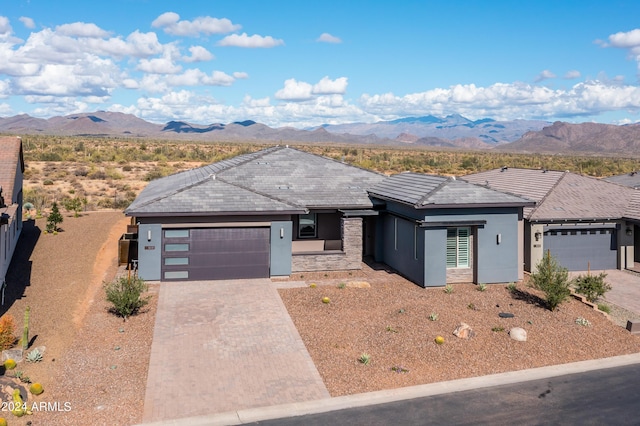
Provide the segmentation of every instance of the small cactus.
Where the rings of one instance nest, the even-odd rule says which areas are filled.
[[[33,363],[42,361],[43,357],[42,354],[39,349],[36,348],[28,353],[25,359],[29,362],[33,362]]]
[[[35,395],[39,395],[43,393],[44,391],[43,386],[39,383],[34,383],[30,386],[29,390],[31,394]]]
[[[325,304],[329,304],[330,302],[330,298],[328,297],[324,297],[323,296],[322,301]]]
[[[435,339],[435,343],[439,345],[440,345],[444,344],[445,340],[442,336],[437,336]]]
[[[17,367],[15,366],[17,365],[15,360],[13,359],[8,359],[4,362],[4,366],[6,370],[12,370]]]

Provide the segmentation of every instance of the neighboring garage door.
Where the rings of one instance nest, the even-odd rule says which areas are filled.
[[[544,232],[544,251],[550,250],[551,254],[557,259],[560,265],[571,271],[580,271],[590,269],[594,270],[617,269],[617,253],[616,230],[612,228],[595,229],[549,230]]]
[[[211,228],[163,229],[162,276],[163,280],[209,280],[269,277],[269,250],[270,232],[269,228]]]

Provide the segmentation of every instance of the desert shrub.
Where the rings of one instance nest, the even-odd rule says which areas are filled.
[[[78,167],[74,172],[75,176],[86,177],[88,174],[89,173],[86,167]]]
[[[142,294],[149,290],[144,280],[138,277],[130,278],[122,277],[104,285],[107,300],[113,305],[110,310],[113,313],[126,319],[128,317],[135,314],[144,306],[148,303],[150,296],[142,297]]]
[[[14,345],[16,340],[15,333],[16,328],[15,321],[12,315],[8,314],[4,314],[0,319],[0,349],[5,350],[10,348]]]
[[[611,312],[611,308],[609,305],[605,304],[599,304],[597,305],[599,310],[608,314],[612,313]]]
[[[126,172],[131,172],[132,170],[132,166],[128,165],[124,165],[122,168],[123,171]]]
[[[531,274],[531,282],[534,287],[544,292],[549,310],[554,311],[560,303],[562,303],[570,294],[570,283],[568,279],[568,270],[558,264],[557,260],[548,251],[536,266],[536,272]]]
[[[63,223],[63,218],[59,211],[58,206],[55,201],[52,206],[52,210],[47,218],[47,222],[46,227],[47,232],[53,232],[58,230],[58,224]]]
[[[91,171],[90,171],[87,176],[89,179],[100,180],[104,180],[107,178],[107,174],[104,170],[96,169]]]
[[[68,198],[63,201],[63,205],[66,210],[69,211],[73,211],[75,217],[79,217],[79,212],[81,211],[84,204],[85,202],[86,204],[86,199],[84,199],[79,197],[75,197],[73,198]]]
[[[589,302],[594,302],[612,288],[605,280],[607,274],[603,272],[598,275],[580,275],[571,282],[574,286],[577,293],[585,296]]]
[[[52,180],[48,179],[47,179],[43,181],[43,185],[48,186],[53,185],[54,182]]]

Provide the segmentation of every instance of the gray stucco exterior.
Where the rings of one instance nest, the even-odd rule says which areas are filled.
[[[275,221],[271,223],[270,242],[270,276],[290,276],[292,269],[292,221]]]
[[[157,281],[161,279],[162,228],[161,224],[140,224],[138,232],[138,273],[139,277],[145,280]]]
[[[493,283],[514,282],[520,280],[522,264],[519,260],[519,233],[521,209],[516,207],[492,208],[437,209],[419,210],[395,202],[387,202],[386,210],[380,221],[381,253],[379,260],[394,268],[411,280],[423,287],[442,286],[449,283],[446,256],[447,228],[462,226],[471,228],[473,246],[473,256],[470,273],[476,283]]]

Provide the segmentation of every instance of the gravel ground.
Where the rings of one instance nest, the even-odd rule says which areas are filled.
[[[441,288],[423,289],[393,274],[369,270],[362,278],[346,276],[324,282],[324,275],[304,276],[306,283],[316,282],[319,286],[278,290],[331,395],[335,396],[422,384],[640,352],[640,336],[633,336],[602,314],[573,299],[564,303],[553,313],[544,308],[539,293],[521,283],[514,295],[503,285],[490,285],[485,292],[477,291],[477,286],[469,284],[453,285],[454,293],[448,294]],[[469,324],[476,333],[474,338],[467,340],[458,338],[451,333],[461,321]],[[513,341],[508,334],[510,327],[523,327],[529,335],[526,342]],[[360,279],[370,282],[371,288],[339,288],[339,283]],[[371,361],[365,366],[358,360],[363,353],[370,355]],[[584,318],[590,322],[589,326],[577,325],[576,318]],[[446,342],[440,346],[434,342],[435,336],[443,336]],[[513,313],[515,318],[499,318],[501,312]],[[428,318],[433,312],[439,317],[435,322]],[[321,299],[326,296],[332,301],[328,304],[322,303]],[[394,372],[392,367],[399,367],[407,372]]]
[[[281,289],[280,294],[330,392],[333,396],[379,390],[636,352],[640,352],[640,337],[632,336],[612,321],[575,300],[562,304],[558,311],[552,313],[539,306],[536,293],[520,284],[520,299],[514,297],[501,285],[492,285],[483,293],[471,285],[455,285],[453,294],[445,294],[442,289],[422,289],[394,274],[366,267],[363,272],[296,274],[288,281],[318,282],[317,288]],[[44,221],[26,223],[9,277],[11,283],[2,312],[13,314],[20,328],[25,307],[31,306],[31,334],[34,346],[43,345],[47,347],[43,362],[35,364],[21,363],[18,368],[44,385],[45,393],[33,400],[53,404],[58,410],[41,411],[19,419],[9,415],[12,425],[107,425],[128,425],[141,422],[158,289],[158,284],[150,286],[151,302],[142,313],[124,322],[108,312],[101,285],[116,275],[117,242],[128,220],[119,212],[93,212],[78,218],[66,217],[59,235],[43,235]],[[451,334],[460,321],[468,322],[478,335],[470,340],[461,340]],[[528,342],[514,342],[505,332],[512,326],[522,326],[529,334]],[[367,281],[372,288],[338,288],[340,282]],[[372,363],[363,366],[357,359],[365,352],[371,355]],[[613,308],[612,317],[622,323],[626,313]],[[591,321],[589,328],[575,324],[579,316]],[[512,312],[516,317],[509,319],[498,318],[498,312]],[[440,347],[433,342],[438,334],[447,340]],[[391,367],[401,367],[409,371],[396,374]],[[431,313],[439,314],[437,322],[428,320]],[[326,295],[332,302],[324,305],[320,299]],[[495,327],[502,327],[505,331],[491,331]]]
[[[117,270],[117,241],[126,228],[128,221],[119,211],[92,212],[77,218],[66,216],[57,235],[44,234],[45,220],[26,222],[10,271],[4,310],[14,316],[20,330],[25,306],[31,306],[30,330],[34,346],[45,345],[46,349],[43,361],[37,364],[21,363],[16,370],[21,370],[33,380],[43,383],[45,393],[28,401],[28,407],[34,402],[48,402],[49,408],[18,419],[9,414],[8,419],[12,425],[26,425],[28,421],[33,425],[123,425],[141,422],[148,364],[157,297],[153,297],[144,312],[124,322],[107,311],[102,283],[113,278]],[[151,294],[157,293],[157,286],[150,289]]]

